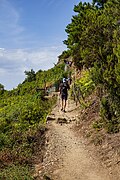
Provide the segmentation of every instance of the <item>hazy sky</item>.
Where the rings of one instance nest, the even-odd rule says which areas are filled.
[[[36,73],[39,69],[46,70],[52,67],[54,62],[55,64],[58,60],[57,56],[58,57],[66,47],[63,42],[67,37],[65,30],[66,26],[71,22],[72,15],[74,15],[73,9],[75,4],[76,6],[81,0],[0,0],[0,83],[4,85],[5,89],[10,90],[16,87],[20,83],[22,83],[25,78],[24,70],[30,71],[29,70],[33,69]],[[82,0],[82,2],[92,2],[92,0]]]

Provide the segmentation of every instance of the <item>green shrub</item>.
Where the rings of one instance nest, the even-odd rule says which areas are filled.
[[[9,166],[3,170],[2,171],[1,173],[0,171],[0,179],[3,180],[33,180],[32,176],[31,176],[29,171],[31,170],[26,166],[27,167],[23,167],[19,165],[12,165],[10,166]]]
[[[84,71],[83,71],[80,79],[76,81],[76,86],[79,87],[82,95],[84,97],[88,96],[94,89],[95,87],[95,85],[91,78],[90,71],[88,70]]]
[[[97,130],[98,131],[100,131],[103,127],[103,122],[99,120],[99,121],[94,122],[93,124],[93,128]]]
[[[117,111],[116,103],[115,105],[113,100],[112,102],[112,98],[109,96],[105,96],[107,97],[103,97],[101,101],[101,111],[100,109],[101,116],[103,120],[104,126],[108,133],[115,133],[119,132],[120,128],[120,124],[119,111]]]

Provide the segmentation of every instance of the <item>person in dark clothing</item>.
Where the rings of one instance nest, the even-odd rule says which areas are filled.
[[[66,106],[66,102],[68,97],[68,90],[70,89],[69,85],[64,77],[63,80],[59,87],[60,94],[62,102],[62,106],[61,111],[66,112],[65,110]]]

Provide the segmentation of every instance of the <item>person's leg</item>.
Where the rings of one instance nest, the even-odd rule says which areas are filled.
[[[62,106],[61,110],[63,110],[64,102],[62,97]]]
[[[67,97],[68,97],[66,93],[64,100],[64,113],[66,111],[66,107]]]
[[[66,105],[66,99],[64,99],[64,111],[65,113]]]

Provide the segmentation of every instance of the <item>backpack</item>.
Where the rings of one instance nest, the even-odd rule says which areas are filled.
[[[64,82],[63,84],[62,82],[61,90],[61,94],[67,94],[67,91],[68,87],[66,82]]]

